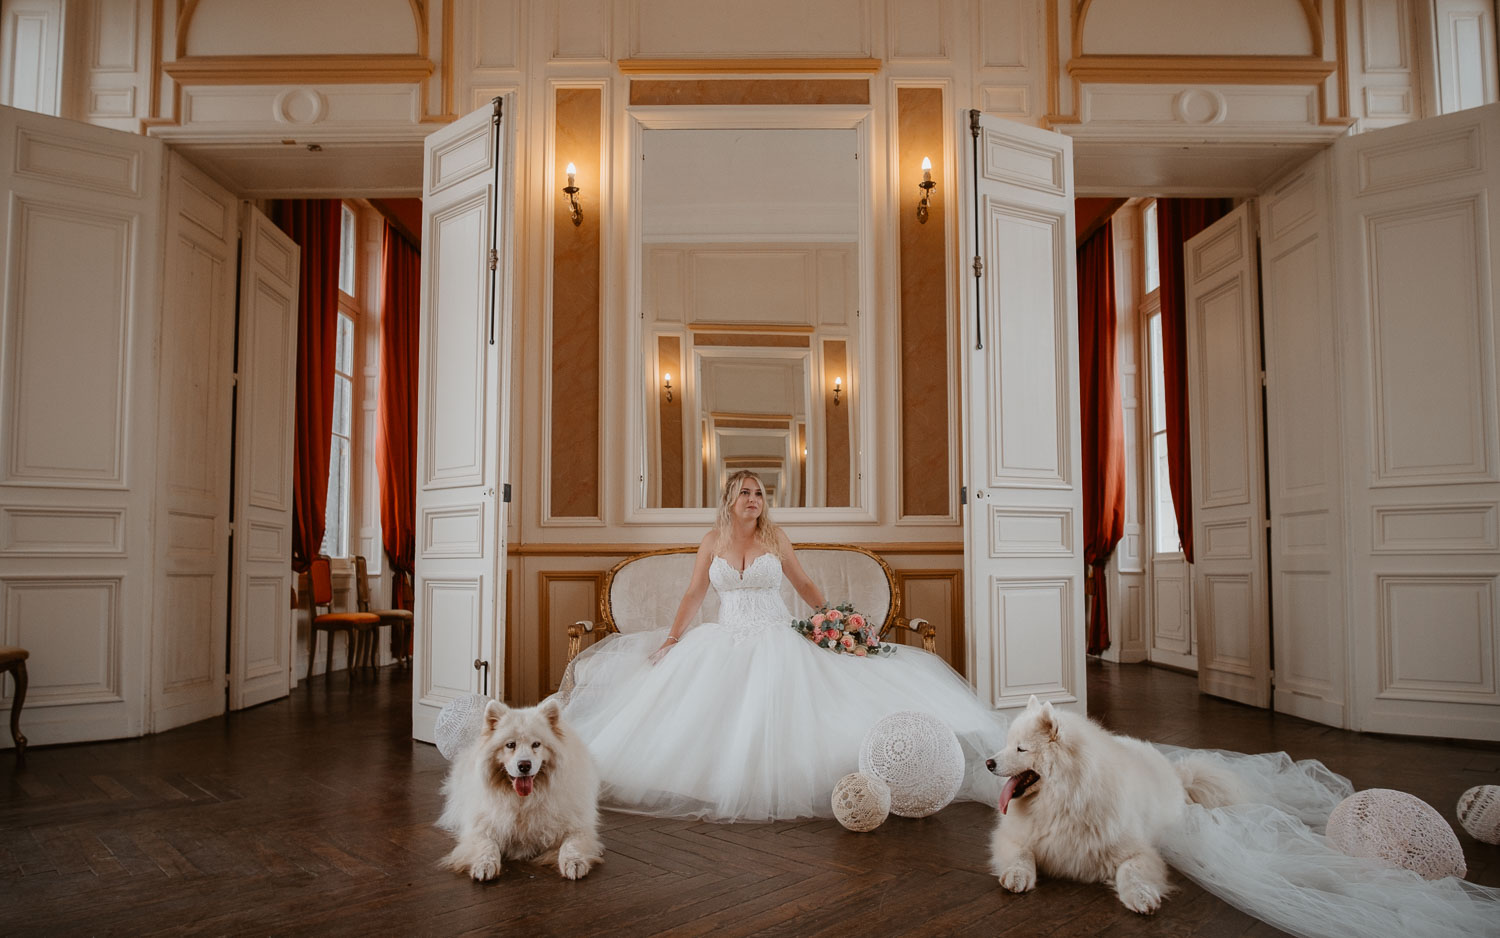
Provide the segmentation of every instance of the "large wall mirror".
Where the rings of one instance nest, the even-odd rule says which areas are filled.
[[[861,312],[868,294],[867,215],[869,178],[863,115],[830,115],[832,126],[784,126],[763,109],[718,109],[716,126],[702,126],[678,115],[658,121],[636,114],[634,228],[640,408],[637,438],[640,461],[638,509],[698,509],[715,507],[726,476],[743,467],[756,470],[778,509],[867,509],[871,496],[863,480],[861,370],[867,367],[869,339]],[[744,115],[746,126],[723,126]]]

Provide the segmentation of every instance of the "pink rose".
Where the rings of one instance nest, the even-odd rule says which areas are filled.
[[[866,622],[862,615],[855,613],[848,618],[848,623],[854,630],[865,628]]]
[[[827,618],[829,621],[836,622],[840,621],[844,617],[841,611],[837,609],[832,609],[827,614]]]
[[[826,621],[826,617],[821,614],[815,614],[809,622],[815,627],[821,626]]]
[[[857,656],[863,657],[867,656],[867,649],[863,646],[858,646],[853,649],[854,654]]]
[[[840,644],[846,649],[853,649],[856,644],[854,636],[846,633],[839,640]]]

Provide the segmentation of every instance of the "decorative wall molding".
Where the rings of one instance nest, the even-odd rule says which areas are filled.
[[[883,63],[879,58],[830,57],[800,58],[719,58],[622,58],[615,64],[623,74],[757,74],[772,73],[795,74],[840,73],[861,73],[872,74],[881,70]]]
[[[227,56],[190,56],[163,63],[162,70],[179,83],[191,85],[302,84],[335,83],[416,83],[428,80],[435,68],[434,63],[424,55],[279,55]]]

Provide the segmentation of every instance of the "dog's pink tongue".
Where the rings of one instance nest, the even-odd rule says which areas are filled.
[[[1018,783],[1018,776],[1009,776],[1006,781],[1002,789],[999,799],[998,807],[1002,814],[1006,813],[1008,804],[1012,798]]]
[[[532,793],[534,782],[534,776],[519,776],[513,778],[513,787],[518,794],[524,797]]]

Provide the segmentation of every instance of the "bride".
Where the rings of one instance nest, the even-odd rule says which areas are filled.
[[[669,630],[612,635],[583,652],[571,666],[573,685],[563,717],[586,740],[600,770],[603,803],[637,813],[727,821],[830,817],[834,783],[858,768],[858,749],[870,726],[889,713],[916,709],[940,718],[958,734],[969,770],[960,798],[994,803],[1000,783],[981,768],[985,758],[1003,745],[1007,719],[983,705],[963,679],[939,657],[904,645],[894,656],[858,657],[823,650],[790,627],[794,617],[780,597],[783,577],[813,609],[824,605],[826,598],[799,564],[788,537],[768,516],[762,484],[754,473],[740,470],[728,479],[714,528],[701,540],[689,585]],[[689,628],[711,586],[720,594],[720,621]]]

